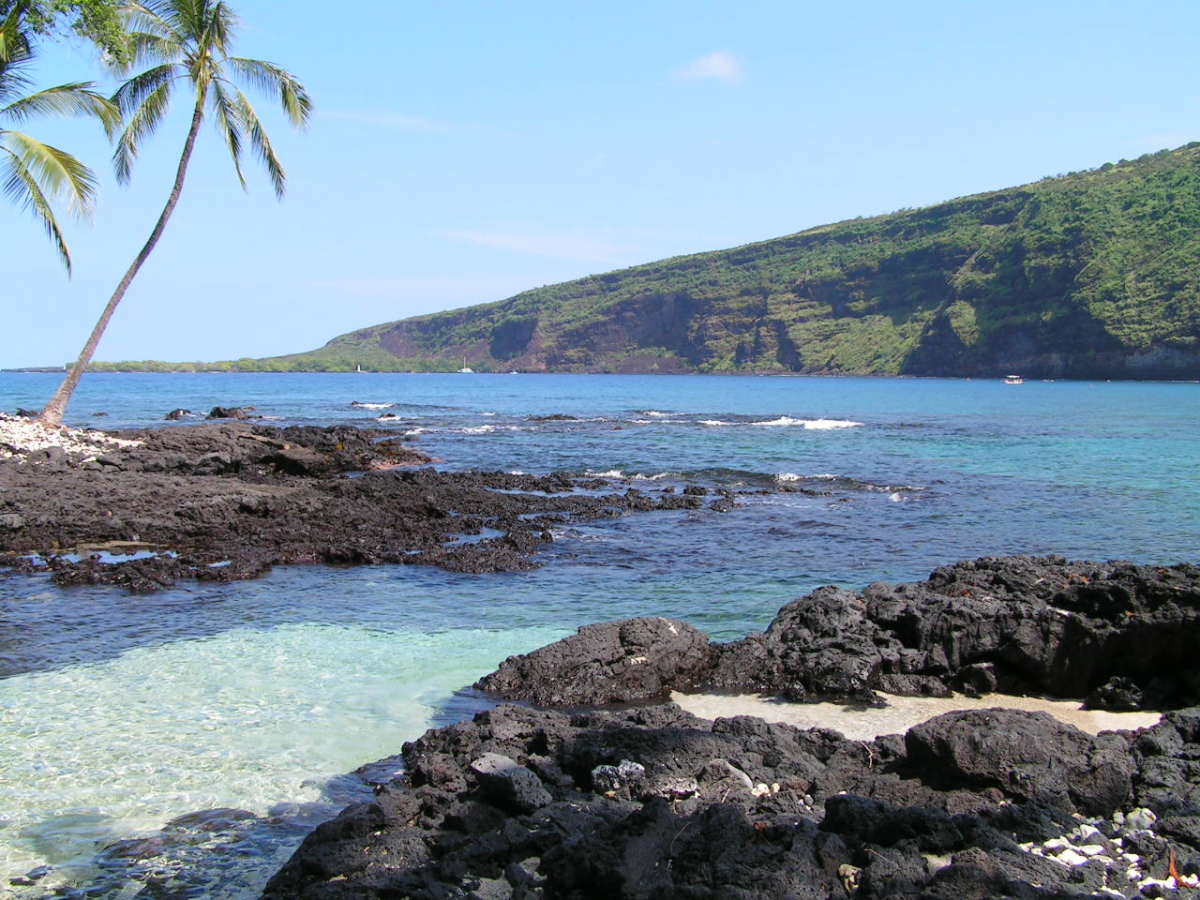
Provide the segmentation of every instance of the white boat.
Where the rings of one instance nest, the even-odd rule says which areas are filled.
[[[473,374],[474,370],[467,366],[467,360],[464,355],[463,363],[463,367],[456,371],[461,374]]]
[[[1015,374],[1011,374],[1004,377],[1003,383],[1007,385],[1019,385],[1024,383],[1024,380],[1022,376]]]

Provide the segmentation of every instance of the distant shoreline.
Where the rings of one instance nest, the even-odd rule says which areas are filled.
[[[1004,374],[965,375],[929,375],[862,373],[756,372],[682,372],[543,371],[539,370],[517,371],[474,371],[470,375],[503,376],[516,374],[525,375],[568,375],[749,377],[818,378],[822,379],[859,378],[890,380],[937,380],[1002,381]],[[293,370],[193,368],[167,369],[135,368],[106,368],[98,370],[89,369],[87,374],[140,374],[163,375],[201,374],[304,375],[456,375],[469,374],[451,370],[341,370],[301,369]],[[1091,377],[1061,376],[1050,378],[1025,376],[1028,383],[1079,382],[1096,382],[1200,384],[1200,379],[1184,378],[1141,378],[1098,376]],[[0,374],[65,374],[65,369],[48,367],[20,367],[16,368],[0,368]]]

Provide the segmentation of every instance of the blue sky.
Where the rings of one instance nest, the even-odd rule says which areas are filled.
[[[281,63],[303,79],[317,106],[310,129],[297,134],[259,102],[289,175],[289,193],[281,204],[257,170],[243,193],[213,131],[206,128],[176,217],[108,329],[97,359],[207,360],[305,351],[349,330],[422,313],[505,298],[523,289],[678,254],[728,247],[851,217],[883,213],[1089,167],[1200,139],[1200,80],[1194,64],[1200,4],[1188,2],[856,2],[509,2],[399,3],[370,0],[336,7],[316,0],[233,0],[243,22],[237,52]],[[142,244],[166,196],[188,120],[182,93],[175,114],[147,144],[128,189],[114,184],[99,129],[81,122],[31,122],[24,129],[76,153],[102,174],[101,198],[93,221],[66,227],[77,270],[69,280],[33,219],[11,205],[0,206],[0,233],[6,286],[0,367],[62,363],[74,357],[122,272]],[[44,47],[39,85],[92,77],[111,88],[84,45]]]

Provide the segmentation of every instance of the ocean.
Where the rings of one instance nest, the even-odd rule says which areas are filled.
[[[780,606],[820,585],[922,580],[936,566],[978,556],[1028,553],[1158,563],[1197,561],[1200,541],[1200,385],[1172,383],[1032,382],[1014,386],[991,380],[696,376],[307,374],[87,375],[73,402],[68,424],[104,428],[163,426],[165,412],[182,406],[203,416],[212,406],[252,406],[268,425],[353,423],[405,434],[448,469],[591,473],[621,490],[693,484],[749,490],[733,511],[662,511],[561,527],[535,571],[471,576],[418,567],[281,567],[262,579],[225,585],[188,584],[150,596],[130,596],[113,587],[58,589],[45,578],[0,574],[0,896],[39,896],[56,883],[95,889],[87,896],[131,896],[134,889],[97,861],[97,850],[115,841],[152,835],[181,813],[226,806],[277,816],[280,823],[234,844],[178,848],[174,865],[203,897],[253,897],[313,824],[362,792],[344,773],[391,753],[427,728],[468,716],[486,702],[464,688],[510,654],[531,650],[589,623],[649,613],[684,618],[722,640],[765,627]],[[55,374],[0,373],[0,410],[40,406],[58,383]],[[50,865],[38,888],[8,886],[9,878]],[[780,483],[806,490],[778,493]]]

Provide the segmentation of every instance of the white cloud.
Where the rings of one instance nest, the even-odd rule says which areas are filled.
[[[428,132],[445,131],[445,126],[423,117],[406,115],[387,111],[374,111],[322,110],[318,114],[333,119],[383,127],[396,130],[414,132]]]
[[[453,229],[434,232],[439,236],[482,246],[539,256],[580,261],[608,263],[617,262],[636,248],[600,237],[577,234],[555,234],[492,230]]]
[[[743,73],[740,61],[732,54],[726,51],[716,51],[692,61],[675,73],[677,78],[687,80],[704,80],[711,79],[732,83],[742,80]]]

